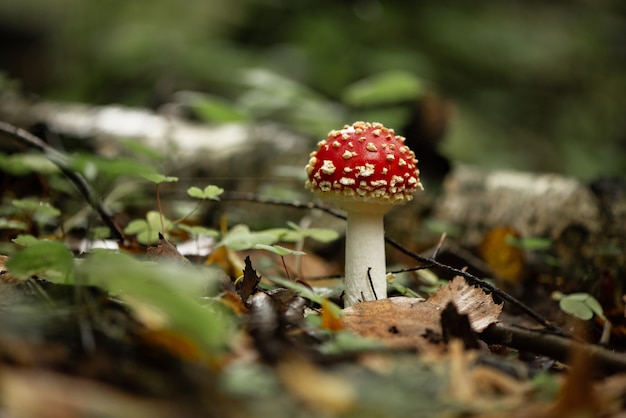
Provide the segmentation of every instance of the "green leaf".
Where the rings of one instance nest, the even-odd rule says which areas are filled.
[[[16,244],[25,247],[30,246],[40,241],[37,238],[32,235],[28,234],[19,234],[19,235],[11,241],[15,243]]]
[[[252,232],[247,225],[240,224],[235,226],[223,236],[222,240],[218,244],[218,246],[225,246],[236,251],[241,251],[254,248],[255,245],[260,244],[270,245],[276,242],[277,239],[274,235],[262,232]]]
[[[506,243],[512,246],[522,249],[530,251],[543,251],[547,250],[551,248],[553,242],[550,238],[528,237],[524,238],[520,238],[510,235],[505,238]]]
[[[157,173],[144,172],[139,175],[152,183],[159,184],[167,182],[176,182],[179,180],[178,177],[169,176],[165,176]]]
[[[340,234],[336,231],[331,229],[319,228],[307,228],[302,231],[305,236],[321,242],[326,243],[331,242],[339,238]]]
[[[94,227],[89,230],[89,235],[90,239],[95,240],[102,240],[110,237],[111,233],[110,229],[109,228],[104,226],[99,226],[101,227]]]
[[[272,228],[263,231],[264,233],[272,235],[275,237],[276,241],[289,242],[296,242],[300,240],[303,236],[300,232],[285,228]]]
[[[224,189],[213,185],[209,185],[202,189],[198,187],[192,186],[187,190],[187,194],[192,197],[201,199],[218,200],[220,195],[224,192]]]
[[[189,188],[188,187],[187,194],[191,197],[203,199],[204,199],[204,194],[203,190],[198,187],[193,186]]]
[[[17,208],[29,213],[42,218],[51,218],[59,216],[61,213],[61,211],[48,203],[37,200],[31,199],[16,199],[12,201],[12,205]]]
[[[204,195],[206,199],[215,200],[219,200],[219,196],[225,191],[221,188],[213,185],[209,185],[205,187],[204,191]]]
[[[127,224],[128,225],[124,228],[124,232],[129,235],[134,235],[138,233],[142,232],[148,229],[148,225],[146,221],[142,219],[136,219],[138,220],[133,220]]]
[[[0,169],[5,172],[18,176],[25,175],[33,172],[47,175],[59,172],[59,168],[42,154],[33,154],[29,153],[8,155],[0,152]]]
[[[221,350],[225,346],[231,321],[228,321],[228,313],[216,302],[210,300],[203,306],[195,299],[199,296],[198,289],[204,289],[217,288],[219,280],[217,275],[209,275],[207,269],[162,263],[157,264],[138,261],[125,254],[105,252],[91,254],[79,267],[79,272],[86,283],[99,286],[112,292],[129,295],[141,302],[151,305],[166,315],[171,327],[184,332],[204,347],[213,350]]]
[[[587,293],[573,293],[562,297],[559,303],[560,308],[566,313],[581,319],[584,320],[588,320],[592,318],[594,314],[603,319],[605,319],[602,306],[600,304],[593,296]]]
[[[423,92],[425,88],[422,80],[410,73],[402,71],[387,71],[361,80],[351,85],[344,91],[343,98],[344,102],[351,106],[360,107],[375,105],[380,105],[417,99]]]
[[[192,226],[181,224],[177,226],[183,230],[195,236],[202,236],[200,235],[215,237],[219,236],[219,232],[213,229],[208,228],[200,226]]]
[[[12,276],[22,279],[27,279],[35,275],[45,278],[53,282],[60,283],[68,283],[73,277],[74,260],[71,251],[61,242],[46,240],[42,240],[28,246],[8,260],[7,267]]]
[[[162,232],[161,221],[161,217],[158,211],[149,211],[146,215],[146,220],[133,220],[124,228],[124,232],[129,235],[137,235],[137,240],[143,244],[152,244],[159,241],[158,233]],[[163,215],[163,223],[165,234],[165,238],[169,238],[167,232],[171,230],[173,226],[172,222]]]
[[[337,239],[339,237],[339,233],[332,229],[318,228],[302,228],[292,222],[288,221],[287,224],[292,229],[280,228],[275,228],[263,231],[266,233],[274,235],[277,239],[277,241],[288,242],[297,242],[305,238],[311,238],[324,243],[330,242]]]
[[[92,154],[76,154],[71,157],[71,166],[77,171],[81,172],[88,178],[94,178],[99,174],[104,175],[110,178],[117,178],[121,176],[136,176],[141,173],[148,175],[156,173],[156,169],[152,165],[140,162],[136,159],[130,158],[118,157],[114,159],[99,157]]]
[[[290,255],[306,255],[306,253],[299,251],[289,249],[281,246],[275,245],[256,244],[252,247],[255,249],[259,249],[266,250],[281,256]]]

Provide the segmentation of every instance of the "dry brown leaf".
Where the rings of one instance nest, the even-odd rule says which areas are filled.
[[[440,324],[440,309],[419,298],[399,297],[359,303],[345,309],[341,319],[345,329],[365,337],[383,340],[388,346],[396,348],[416,348],[421,351],[429,349],[429,343],[425,336],[431,331],[440,335],[441,331]]]
[[[174,244],[164,238],[162,234],[159,233],[159,241],[158,245],[150,247],[147,250],[148,256],[152,259],[156,261],[162,260],[173,261],[183,264],[190,264],[189,260],[187,259],[181,254],[179,252]]]
[[[239,280],[235,282],[236,291],[239,295],[243,303],[246,304],[249,298],[257,289],[257,287],[261,280],[261,278],[251,264],[250,257],[246,257],[244,261],[245,263],[245,267],[243,273],[243,277]]]
[[[427,302],[434,305],[443,310],[450,301],[454,303],[459,313],[469,315],[470,323],[474,331],[479,332],[483,331],[487,326],[497,321],[502,310],[502,306],[495,303],[491,295],[487,295],[483,290],[477,287],[469,285],[462,276],[457,276],[446,285],[442,287],[433,295],[429,298]]]
[[[346,329],[365,337],[383,340],[388,346],[396,348],[416,348],[421,351],[436,349],[443,346],[439,344],[441,336],[441,313],[450,300],[455,304],[459,313],[468,315],[472,328],[479,333],[490,324],[497,321],[503,305],[496,305],[491,296],[484,293],[481,289],[468,285],[464,278],[458,276],[432,296],[426,301],[419,298],[396,297],[374,301],[362,302],[345,309],[342,322]]]

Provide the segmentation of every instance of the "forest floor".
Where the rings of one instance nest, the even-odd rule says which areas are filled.
[[[554,208],[533,207],[537,213],[561,213],[550,225],[560,225],[556,238],[522,241],[533,234],[514,222],[528,223],[500,193],[491,207],[508,207],[506,215],[482,208],[474,213],[452,191],[433,211],[456,223],[463,212],[466,231],[457,237],[441,238],[429,252],[417,252],[388,237],[388,246],[398,252],[389,286],[390,297],[341,309],[341,272],[341,246],[307,251],[307,264],[295,266],[299,248],[286,244],[269,251],[220,247],[212,248],[210,254],[186,258],[165,238],[144,246],[131,236],[117,242],[121,253],[79,250],[76,236],[39,235],[34,242],[14,241],[23,228],[7,221],[30,223],[24,214],[3,218],[2,242],[20,248],[8,256],[0,256],[0,416],[12,417],[249,417],[470,417],[626,417],[626,322],[624,318],[622,247],[608,254],[606,245],[622,242],[605,231],[614,220],[605,220],[606,212],[593,212],[598,225],[575,214],[576,226],[561,225],[568,215]],[[177,282],[210,274],[210,291],[188,297],[177,294]],[[41,187],[47,177],[33,172],[29,178],[4,175],[3,190],[31,181]],[[71,280],[58,280],[59,264],[67,261],[58,241],[70,250]],[[269,201],[259,198],[252,204],[296,207],[295,201]],[[471,198],[490,202],[489,190],[484,196]],[[586,236],[584,242],[576,241],[576,232]],[[261,239],[248,230],[246,239]],[[305,210],[324,210],[314,204]],[[221,204],[229,205],[227,192]],[[487,184],[475,175],[472,181]]]

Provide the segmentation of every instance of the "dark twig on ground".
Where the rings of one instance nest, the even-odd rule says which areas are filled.
[[[566,362],[571,359],[572,354],[576,349],[585,354],[595,367],[601,370],[603,374],[612,374],[626,371],[626,355],[614,352],[598,345],[576,341],[572,339],[535,330],[531,330],[497,323],[491,325],[479,334],[480,338],[489,344],[500,344],[523,351],[546,356],[562,362]]]
[[[110,210],[106,207],[95,191],[83,176],[71,168],[69,160],[67,156],[52,147],[36,136],[23,129],[17,127],[6,122],[0,121],[0,132],[13,138],[23,144],[41,151],[51,162],[55,164],[66,177],[72,182],[88,203],[99,215],[103,222],[108,227],[115,238],[121,242],[125,241],[126,237],[120,226],[115,222],[114,217]]]

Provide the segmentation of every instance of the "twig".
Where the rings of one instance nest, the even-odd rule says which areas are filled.
[[[53,148],[36,136],[22,129],[8,123],[0,121],[0,132],[10,136],[22,143],[43,152],[46,157],[59,168],[62,173],[71,181],[93,209],[97,212],[104,223],[109,228],[116,239],[122,242],[126,240],[126,236],[120,227],[115,221],[113,215],[100,199],[95,191],[82,175],[72,169],[68,157],[64,154]]]
[[[385,242],[401,252],[409,256],[417,261],[425,264],[429,267],[437,267],[461,276],[465,278],[471,283],[489,291],[518,308],[531,318],[551,332],[560,335],[565,335],[563,331],[557,326],[541,316],[521,301],[492,284],[473,275],[467,272],[439,262],[434,259],[423,256],[410,250],[391,238],[385,236]],[[288,201],[260,196],[253,193],[231,192],[227,192],[220,196],[220,200],[239,200],[267,204],[286,206],[298,209],[317,209],[336,217],[345,220],[346,216],[341,212],[331,208],[311,202]]]
[[[367,272],[367,274],[370,286],[373,293],[374,297],[375,300],[379,300],[378,299],[373,283],[370,272],[371,272],[372,267],[368,267]]]
[[[588,356],[594,365],[602,369],[604,373],[609,374],[626,371],[626,355],[613,352],[601,346],[575,341],[571,339],[539,331],[535,331],[506,325],[500,323],[491,325],[478,335],[488,344],[500,344],[521,350],[547,356],[558,361],[567,362],[573,351],[579,350]]]
[[[471,274],[466,271],[452,267],[416,253],[408,249],[390,238],[385,238],[386,242],[398,250],[423,263],[428,263],[432,266],[443,269],[463,277],[468,280],[470,284],[477,285],[492,292],[503,300],[508,302],[520,309],[531,318],[552,332],[561,335],[565,335],[563,331],[557,326],[541,316],[524,303],[496,286]]]

